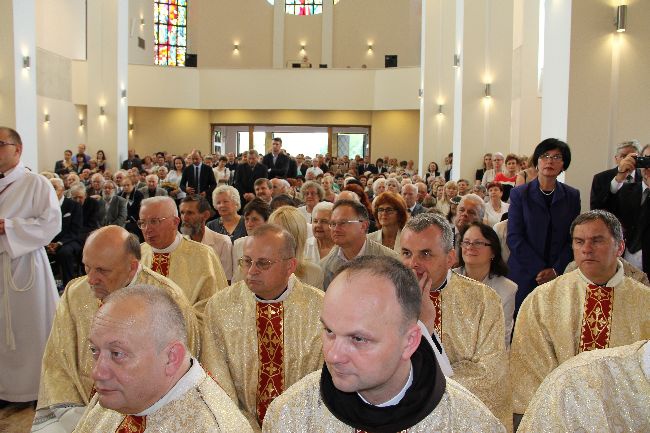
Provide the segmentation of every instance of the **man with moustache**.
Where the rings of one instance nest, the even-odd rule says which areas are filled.
[[[127,199],[116,194],[117,187],[113,181],[108,180],[104,182],[102,189],[102,193],[100,202],[103,206],[103,215],[102,226],[115,225],[122,227],[126,224],[127,214]]]
[[[192,240],[208,246],[212,248],[221,262],[226,278],[229,282],[232,278],[233,269],[232,256],[232,242],[228,236],[215,232],[206,226],[206,221],[211,217],[212,209],[208,202],[204,197],[197,195],[189,195],[182,199],[179,207],[181,220],[180,230],[183,235],[187,236]]]

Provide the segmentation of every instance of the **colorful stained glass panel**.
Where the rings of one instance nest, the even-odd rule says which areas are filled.
[[[187,39],[187,0],[156,0],[154,2],[155,56],[154,61],[156,65],[185,66],[185,62]]]

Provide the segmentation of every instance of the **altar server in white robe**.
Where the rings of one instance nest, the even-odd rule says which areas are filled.
[[[41,360],[55,312],[58,295],[50,266],[44,248],[61,229],[61,215],[59,203],[52,186],[46,178],[27,169],[20,161],[23,147],[19,134],[10,128],[0,127],[0,328],[0,400],[12,402],[24,402],[36,400],[38,392]]]

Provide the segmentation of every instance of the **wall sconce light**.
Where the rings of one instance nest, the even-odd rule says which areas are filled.
[[[31,69],[30,68],[30,57],[28,56],[23,56],[23,68],[27,70]]]
[[[100,116],[104,116],[106,115],[105,111],[105,107],[103,106],[98,107],[100,108]]]
[[[454,54],[453,61],[453,67],[458,68],[460,67],[460,55],[458,54]]]
[[[424,91],[423,90],[421,87],[419,90],[418,88],[418,98],[422,98],[423,96]]]
[[[127,95],[127,91],[126,89],[122,89],[121,92],[121,97],[122,99],[126,99]]]
[[[129,122],[128,127],[128,129],[131,133],[134,129],[134,124],[133,122]]]
[[[45,113],[44,118],[44,123],[47,124],[50,122],[50,117],[49,113]]]
[[[239,53],[239,43],[234,43],[233,45],[233,49],[234,53]]]
[[[85,122],[83,118],[80,118],[79,121],[79,127],[83,128],[85,126]]]
[[[145,25],[145,21],[144,17],[140,17],[140,25],[143,26]]]
[[[303,55],[305,53],[306,49],[306,45],[305,43],[301,43],[300,47],[300,51]]]
[[[490,97],[491,99],[491,85],[490,83],[486,83],[485,85],[484,92],[484,97],[489,99]]]
[[[372,43],[369,43],[368,46],[368,52],[371,53],[373,52],[374,48]]]
[[[625,32],[626,30],[626,19],[627,5],[620,5],[616,7],[618,8],[617,9],[615,21],[616,31],[620,33],[621,32]]]
[[[444,105],[443,104],[439,104],[438,107],[438,115],[443,115],[444,113],[443,114],[443,109]]]

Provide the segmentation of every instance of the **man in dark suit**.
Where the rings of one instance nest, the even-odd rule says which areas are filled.
[[[55,190],[57,197],[61,203],[62,223],[61,230],[46,247],[46,251],[50,257],[55,259],[56,264],[61,272],[62,287],[65,287],[69,281],[76,276],[76,267],[82,247],[81,244],[81,230],[83,225],[82,208],[78,203],[70,199],[64,197],[64,182],[56,177],[50,180]]]
[[[136,167],[139,169],[141,168],[142,164],[141,160],[137,157],[135,150],[135,149],[131,148],[129,149],[128,150],[128,159],[124,160],[121,167],[123,170],[127,170]]]
[[[406,204],[407,211],[411,217],[413,217],[421,213],[427,212],[426,210],[421,204],[417,202],[418,190],[417,186],[412,184],[407,184],[402,187],[401,194]]]
[[[211,201],[212,193],[217,185],[215,176],[212,168],[202,163],[202,156],[200,151],[194,150],[191,154],[192,165],[187,166],[183,172],[180,183],[180,189],[190,195],[198,194]]]
[[[103,210],[98,200],[86,196],[86,188],[81,184],[76,184],[70,188],[70,198],[79,204],[82,208],[83,224],[80,233],[81,245],[85,244],[85,241],[91,232],[101,227],[102,226]]]
[[[254,150],[250,150],[248,153],[247,163],[240,164],[236,172],[234,183],[242,198],[242,204],[255,198],[254,184],[257,179],[264,178],[268,178],[268,170],[266,166],[259,163],[259,156],[258,152]]]
[[[86,193],[87,197],[97,196],[96,198],[101,197],[103,189],[104,178],[101,173],[96,173],[91,176],[90,180],[90,184],[87,188]]]
[[[272,140],[272,151],[265,155],[261,163],[266,166],[268,170],[268,178],[286,178],[289,170],[290,158],[282,152],[282,142],[281,138],[277,137]]]
[[[376,171],[373,173],[378,174],[380,174],[388,172],[388,168],[384,166],[384,161],[382,158],[378,158],[376,162]]]
[[[608,207],[610,192],[610,186],[613,178],[617,176],[618,172],[618,164],[628,155],[632,153],[639,153],[638,141],[628,141],[621,143],[617,146],[617,151],[614,159],[617,165],[615,167],[596,174],[593,178],[590,199],[590,207],[592,210],[597,209],[604,209],[613,212],[612,208]],[[641,182],[641,173],[637,170],[632,170],[624,180],[627,183]]]
[[[626,183],[625,179],[629,174],[637,169],[636,153],[631,153],[620,161],[617,168],[617,173],[611,186],[609,205],[613,208],[613,212],[621,222],[624,230],[626,249],[623,257],[629,262],[646,272],[650,272],[650,168],[640,168],[642,181],[633,183]],[[641,152],[641,156],[650,157],[650,145],[646,145]]]
[[[72,150],[64,150],[64,159],[55,162],[54,172],[60,176],[61,176],[75,170],[74,169],[72,159]]]
[[[301,174],[299,173],[298,172],[298,168],[297,161],[293,157],[289,157],[289,163],[287,175],[287,178],[291,178],[294,179]]]
[[[377,167],[374,165],[370,163],[370,156],[366,155],[363,160],[363,163],[358,163],[357,168],[358,175],[363,175],[368,171],[374,174],[378,173],[377,172]]]
[[[125,227],[127,216],[127,200],[123,197],[117,195],[115,183],[111,181],[106,181],[103,186],[102,198],[100,202],[103,208],[103,215],[102,224],[103,226],[112,225],[116,225],[121,227]]]

